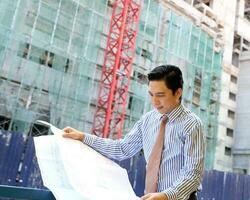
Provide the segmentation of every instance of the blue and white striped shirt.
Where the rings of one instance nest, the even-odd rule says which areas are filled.
[[[169,200],[186,200],[192,192],[197,190],[201,183],[201,180],[204,168],[204,164],[205,142],[202,130],[202,124],[200,120],[197,116],[182,105],[180,105],[168,114],[168,121],[166,125],[164,146],[158,180],[158,192],[164,192],[167,196]],[[100,138],[93,135],[86,134],[83,142],[96,150],[102,154],[110,158],[121,160],[131,157],[143,149],[146,161],[147,163],[158,134],[162,115],[155,109],[142,116],[141,118],[134,126],[130,132],[122,139],[116,140]]]

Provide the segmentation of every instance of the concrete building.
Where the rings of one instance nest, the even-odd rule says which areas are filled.
[[[217,19],[223,23],[223,44],[224,42],[223,53],[221,83],[220,103],[219,122],[217,137],[216,149],[214,159],[213,168],[219,170],[241,172],[239,173],[249,174],[249,137],[250,135],[247,126],[250,115],[247,107],[249,104],[249,87],[250,85],[248,80],[249,74],[249,43],[250,39],[249,35],[250,31],[250,11],[250,1],[237,0],[228,2],[221,0],[205,0],[202,2],[210,8],[207,8]],[[189,1],[190,4],[196,4],[196,1]]]
[[[250,38],[250,1],[246,0],[247,1],[237,1],[236,18],[235,28],[234,47],[234,52],[233,62],[237,66],[239,66],[238,81],[238,91],[237,100],[236,119],[235,135],[234,152],[233,150],[234,158],[234,163],[233,165],[234,171],[246,174],[250,174],[250,162],[249,139],[250,132],[248,128],[248,123],[250,118],[249,105],[250,97],[249,88],[250,84],[249,79],[250,69],[249,71],[250,61],[250,42],[249,44]]]
[[[248,97],[247,92],[247,79],[249,58],[246,53],[249,49],[249,35],[250,31],[248,1],[240,0],[233,0],[229,3],[224,0],[145,0],[141,10],[135,55],[131,77],[124,128],[124,135],[139,117],[151,108],[147,91],[147,85],[146,74],[155,66],[166,63],[179,65],[183,69],[185,83],[183,103],[199,115],[203,121],[207,144],[206,168],[227,171],[234,170],[249,174],[249,150],[247,140],[247,122],[241,119],[249,117],[246,107]],[[112,8],[114,1],[98,0],[15,0],[0,3],[0,125],[4,129],[13,130],[38,135],[48,133],[47,128],[35,123],[37,119],[47,120],[61,128],[68,125],[91,132],[96,103],[103,60]]]

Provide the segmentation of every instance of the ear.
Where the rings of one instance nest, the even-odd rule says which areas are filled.
[[[178,99],[182,96],[183,90],[180,88],[179,87],[176,91],[175,95],[177,95],[175,96],[179,98]]]

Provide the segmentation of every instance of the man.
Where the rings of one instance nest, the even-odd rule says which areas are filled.
[[[80,140],[105,156],[119,160],[122,160],[133,156],[142,149],[147,163],[145,195],[140,200],[196,200],[196,192],[200,185],[204,167],[204,140],[201,122],[199,118],[181,104],[183,82],[182,73],[178,67],[170,65],[163,65],[155,68],[148,74],[149,84],[148,86],[152,104],[156,108],[142,116],[140,120],[136,123],[131,131],[126,135],[124,139],[114,140],[101,138],[81,132],[70,127],[64,128],[64,137]]]

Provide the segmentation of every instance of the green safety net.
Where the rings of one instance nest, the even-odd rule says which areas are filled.
[[[13,0],[6,2],[0,2],[0,97],[0,115],[12,120],[9,129],[28,133],[37,119],[47,120],[61,128],[68,125],[90,132],[92,128],[92,124],[95,111],[102,65],[112,8],[107,0],[82,0],[78,1],[64,0]],[[138,34],[136,42],[136,48],[130,85],[124,127],[124,135],[141,116],[152,108],[150,104],[150,98],[147,91],[147,74],[152,68],[161,64],[175,64],[183,68],[184,80],[184,86],[183,103],[197,114],[203,121],[207,142],[206,168],[212,168],[214,159],[218,128],[218,118],[222,53],[214,51],[215,41],[207,33],[185,18],[166,8],[162,4],[152,0],[145,0],[141,11]]]

